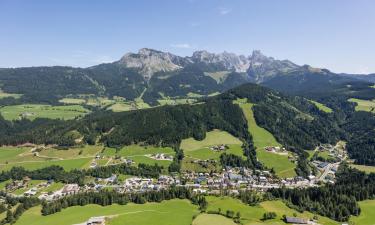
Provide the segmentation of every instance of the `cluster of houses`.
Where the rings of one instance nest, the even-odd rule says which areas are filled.
[[[38,198],[42,200],[45,200],[50,201],[58,199],[62,197],[78,193],[81,189],[78,184],[66,184],[63,188],[52,193],[42,193]]]
[[[334,183],[335,175],[337,171],[339,166],[339,162],[335,163],[324,162],[316,160],[315,160],[310,163],[314,166],[319,170],[320,174],[319,180],[323,181],[324,182]]]
[[[348,158],[347,151],[346,153],[345,146],[343,145],[338,144],[334,146],[330,144],[320,144],[317,148],[317,150],[322,152],[326,151],[329,152],[329,156],[330,156],[339,160],[340,161],[344,160],[344,159]]]
[[[210,150],[217,151],[224,151],[229,148],[228,147],[226,144],[222,144],[218,145],[210,146]]]
[[[5,188],[7,192],[12,192],[18,189],[25,188],[27,188],[29,185],[29,183],[31,179],[29,177],[25,177],[21,180],[14,180],[10,183],[6,184]]]
[[[274,146],[267,146],[264,148],[267,152],[278,153],[286,153],[287,155],[287,152],[285,148],[284,147]]]
[[[156,153],[158,154],[146,155],[146,156],[153,159],[158,160],[164,160],[173,161],[173,156],[162,153]]]

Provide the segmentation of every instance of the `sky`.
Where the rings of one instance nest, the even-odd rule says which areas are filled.
[[[0,0],[0,67],[48,66],[57,65],[65,65],[77,67],[84,67],[117,60],[127,52],[135,52],[144,47],[170,52],[182,56],[190,56],[195,50],[205,50],[217,53],[225,51],[239,54],[250,55],[253,50],[261,50],[265,55],[280,59],[288,59],[300,65],[306,64],[329,69],[335,72],[358,73],[375,73],[375,1],[371,0],[257,0],[135,0],[131,1],[123,0],[66,0],[62,1],[40,0]]]

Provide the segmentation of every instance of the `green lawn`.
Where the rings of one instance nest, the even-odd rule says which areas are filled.
[[[123,102],[119,102],[114,104],[109,107],[108,106],[108,110],[112,110],[114,112],[120,112],[134,110],[134,107],[129,103]]]
[[[311,100],[309,100],[310,102],[314,104],[322,111],[327,113],[331,113],[332,111],[332,109],[328,107],[321,103]]]
[[[168,147],[145,146],[133,145],[129,145],[131,146],[126,146],[121,149],[117,152],[116,153],[116,149],[112,148],[106,148],[103,153],[104,156],[107,156],[112,157],[116,155],[128,158],[133,160],[136,164],[142,163],[152,165],[157,164],[166,168],[170,165],[171,161],[165,160],[156,160],[146,156],[144,155],[152,154],[163,153],[167,155],[171,155],[174,156],[175,154],[174,150],[172,148]]]
[[[240,211],[241,217],[241,221],[243,224],[247,224],[251,222],[261,222],[261,219],[266,210],[259,206],[249,206],[245,204],[243,204],[240,200],[229,197],[221,197],[207,196],[206,199],[208,203],[207,211],[218,211],[220,207],[222,213],[224,213],[228,210],[231,210],[235,212],[235,214]]]
[[[242,143],[240,140],[227,132],[218,130],[212,130],[214,131],[207,132],[206,135],[205,139],[201,141],[195,140],[194,138],[190,138],[182,140],[180,147],[182,149],[186,152],[192,151],[200,149],[214,145],[225,144],[230,144],[241,145]]]
[[[350,166],[362,171],[366,172],[367,173],[375,173],[375,166],[369,166],[361,165],[351,164]]]
[[[73,159],[81,157],[95,157],[103,148],[103,146],[95,145],[87,145],[83,146],[73,148],[70,148],[66,150],[64,150],[52,148],[45,149],[40,152],[39,153],[40,156],[44,156],[53,158],[72,159]]]
[[[289,208],[281,201],[268,201],[262,202],[257,206],[250,206],[243,203],[240,200],[229,197],[221,197],[207,196],[208,206],[207,211],[217,211],[221,208],[221,213],[224,213],[228,210],[232,210],[235,214],[240,211],[241,219],[241,223],[245,225],[254,225],[269,224],[278,225],[285,224],[281,219],[283,215],[292,216],[295,212],[298,217],[309,219],[313,217],[313,214],[309,212],[300,213],[294,210]],[[271,220],[265,221],[265,222],[261,220],[265,212],[276,212],[278,218]],[[330,219],[325,217],[319,216],[319,223],[325,225],[336,225],[340,223],[338,223]]]
[[[140,225],[190,225],[194,215],[198,214],[197,206],[192,205],[188,200],[171,200],[160,203],[132,204],[124,205],[112,205],[103,207],[98,205],[77,206],[64,209],[60,212],[46,216],[41,216],[40,211],[40,207],[34,207],[26,211],[15,224],[18,225],[68,225],[81,223],[87,220],[91,217],[98,216],[111,216],[108,225],[121,225],[125,224]]]
[[[233,220],[220,215],[212,214],[201,214],[195,218],[192,225],[235,225],[237,224],[233,222]]]
[[[18,99],[19,98],[23,95],[21,94],[15,94],[7,93],[3,92],[0,88],[0,99],[5,98],[6,98],[10,97]]]
[[[273,168],[276,173],[277,176],[284,178],[292,177],[296,176],[295,167],[296,166],[293,162],[289,161],[288,156],[284,155],[280,155],[273,153],[268,152],[262,149],[258,150],[257,151],[257,157],[263,164],[269,168]]]
[[[0,171],[4,171],[9,170],[13,167],[15,166],[19,166],[23,167],[28,170],[34,170],[46,167],[53,165],[57,165],[61,166],[66,170],[78,169],[83,168],[88,168],[90,163],[92,159],[90,158],[76,158],[78,159],[57,160],[48,160],[37,162],[29,162],[11,163],[4,165],[0,165]]]
[[[353,98],[352,98],[347,101],[358,103],[357,104],[355,108],[356,111],[365,111],[375,113],[375,100],[364,100]]]
[[[249,132],[252,135],[254,144],[257,150],[257,156],[259,161],[263,163],[266,167],[270,168],[274,168],[277,176],[284,177],[292,177],[296,175],[294,170],[296,165],[288,160],[288,156],[267,152],[264,149],[264,147],[269,146],[281,146],[270,132],[263,128],[258,126],[255,120],[252,108],[253,104],[252,103],[248,103],[246,99],[239,99],[234,102],[239,105],[243,111],[248,123]]]
[[[243,154],[243,150],[241,146],[241,145],[236,144],[232,144],[227,146],[230,148],[224,151],[214,151],[210,149],[207,147],[200,149],[199,149],[192,151],[185,151],[185,155],[196,159],[206,160],[211,159],[218,160],[220,159],[220,155],[224,153],[224,152],[228,154],[232,154],[244,157],[245,159],[245,157]]]
[[[297,214],[297,217],[309,219],[313,218],[314,214],[311,213],[306,211],[302,213],[300,213],[286,206],[282,201],[278,200],[279,201],[267,201],[260,203],[260,206],[264,209],[269,212],[274,212],[276,213],[278,217],[277,219],[269,221],[270,222],[275,221],[279,222],[282,216],[284,215],[289,216],[293,216],[293,214]],[[318,217],[318,223],[325,225],[337,225],[342,223],[340,223],[325,217],[319,216]],[[283,224],[285,223],[280,223]]]
[[[23,147],[0,147],[0,164],[3,164],[7,162],[11,162],[14,161],[19,162],[21,158],[23,158],[21,154],[26,153],[24,152],[30,151],[31,148]]]
[[[5,106],[0,108],[0,112],[3,117],[7,120],[16,120],[21,118],[21,115],[31,120],[38,118],[63,119],[67,120],[69,119],[73,119],[77,117],[82,116],[90,112],[90,111],[79,105],[59,106],[44,105],[34,104],[22,104],[24,105],[19,105]]]
[[[354,222],[355,225],[374,225],[375,223],[375,200],[368,200],[364,201],[358,202],[361,209],[361,214],[358,216],[352,216],[350,219],[351,222]]]

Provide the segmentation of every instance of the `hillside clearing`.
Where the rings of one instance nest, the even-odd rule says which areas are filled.
[[[350,218],[350,222],[352,222],[356,225],[374,225],[375,217],[374,211],[375,207],[375,200],[368,200],[364,201],[358,202],[361,209],[361,214],[358,216],[353,216]]]
[[[319,109],[324,112],[328,113],[332,113],[333,111],[332,109],[323,104],[316,101],[310,100],[309,100],[310,102],[314,104],[314,105],[318,107],[318,109]]]
[[[201,214],[195,218],[192,224],[193,225],[219,225],[217,224],[224,225],[237,225],[232,220],[223,216],[214,214]]]
[[[365,100],[353,98],[348,99],[349,102],[353,102],[357,104],[355,108],[356,111],[365,111],[375,113],[375,100]]]
[[[281,146],[281,144],[277,142],[274,136],[270,132],[263,128],[258,126],[255,121],[254,114],[252,109],[253,103],[247,103],[247,99],[241,99],[234,102],[239,105],[243,111],[248,123],[249,133],[252,135],[254,144],[256,148],[258,160],[264,164],[267,168],[273,168],[276,173],[279,177],[294,177],[296,174],[294,170],[295,168],[295,163],[290,162],[287,155],[283,155],[267,152],[264,149],[264,147],[271,146]]]
[[[192,222],[192,217],[198,213],[197,207],[193,205],[187,200],[171,200],[158,203],[135,204],[102,206],[96,205],[76,206],[65,209],[60,212],[46,216],[42,216],[40,212],[40,206],[31,208],[24,213],[15,224],[18,225],[48,225],[52,224],[57,225],[68,225],[81,223],[87,220],[91,217],[98,216],[107,216],[111,217],[108,221],[110,225],[130,224],[135,225],[146,225],[150,224],[157,225],[190,225]]]
[[[241,145],[242,143],[240,140],[227,132],[218,130],[212,130],[214,131],[207,132],[206,135],[205,139],[204,139],[200,141],[193,139],[195,138],[190,138],[182,140],[180,147],[180,148],[184,150],[184,152],[193,151],[199,149],[200,149],[214,145],[227,144],[232,144]]]
[[[22,118],[26,118],[32,120],[38,118],[61,119],[67,120],[82,116],[90,112],[90,111],[82,106],[78,105],[60,106],[43,105],[35,104],[22,104],[24,105],[19,105],[5,106],[0,108],[0,112],[4,119],[9,120],[17,120]]]

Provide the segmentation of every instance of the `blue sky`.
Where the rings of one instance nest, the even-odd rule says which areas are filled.
[[[375,0],[316,0],[312,1],[302,0],[261,0],[257,1],[245,0],[140,0],[126,1],[66,0],[62,1],[40,0],[0,0],[0,67],[38,66],[43,65],[66,65],[83,67],[117,60],[128,51],[136,52],[139,48],[148,47],[171,52],[182,56],[191,55],[193,51],[203,49],[214,52],[225,51],[248,55],[255,49],[259,49],[265,54],[280,59],[289,59],[299,64],[309,64],[316,67],[324,67],[336,72],[361,73],[375,73]]]

